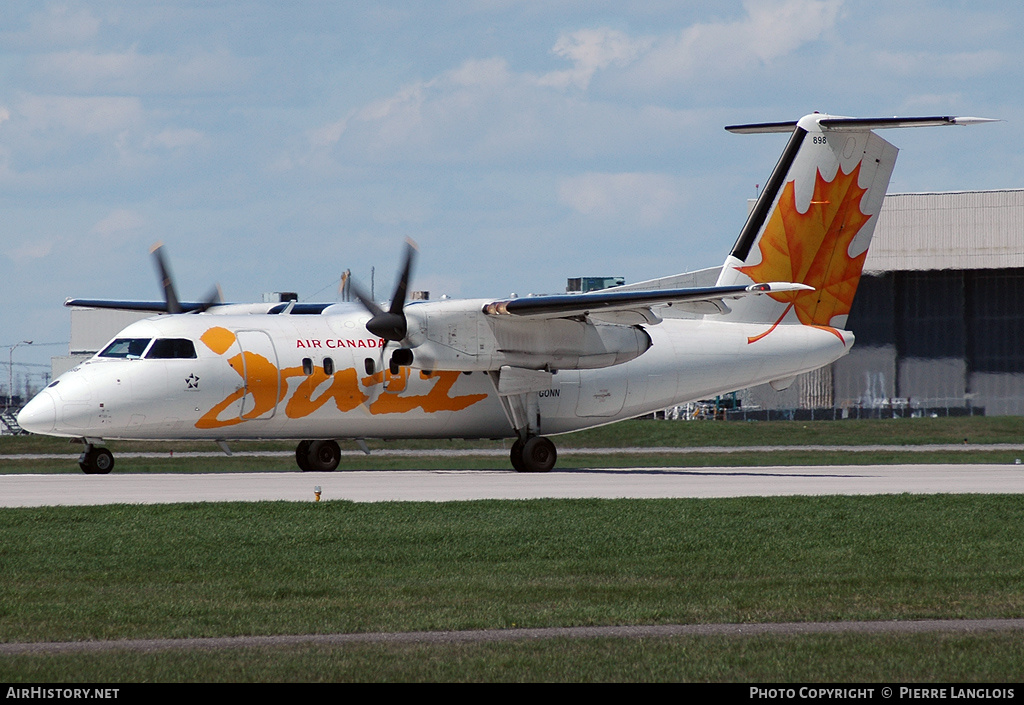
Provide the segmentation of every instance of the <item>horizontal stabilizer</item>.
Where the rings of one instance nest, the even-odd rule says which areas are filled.
[[[969,125],[1000,121],[992,118],[942,116],[873,118],[853,118],[822,115],[816,121],[823,129],[839,131],[848,130],[855,131],[876,129],[957,125]],[[735,125],[727,126],[726,130],[735,134],[787,133],[792,132],[797,126],[797,121],[786,121]]]

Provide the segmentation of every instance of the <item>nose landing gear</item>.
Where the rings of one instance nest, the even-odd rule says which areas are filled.
[[[88,444],[78,460],[81,470],[86,474],[107,474],[111,472],[114,466],[114,458],[112,453],[108,449],[100,447],[95,447]]]

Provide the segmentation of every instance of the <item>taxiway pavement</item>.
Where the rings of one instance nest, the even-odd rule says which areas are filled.
[[[1024,494],[1024,465],[876,465],[763,467],[572,469],[539,474],[522,474],[509,470],[401,471],[340,471],[332,473],[229,473],[80,475],[76,474],[0,474],[0,507],[75,505],[136,504],[215,501],[315,501],[315,488],[320,487],[320,501],[344,500],[357,502],[426,501],[436,502],[487,499],[584,498],[701,498],[745,496],[1000,493]]]

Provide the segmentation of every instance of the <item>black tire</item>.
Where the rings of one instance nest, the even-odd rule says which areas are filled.
[[[93,448],[82,454],[79,460],[79,464],[82,471],[86,474],[108,474],[114,469],[114,458],[112,453],[106,448]]]
[[[510,458],[513,468],[518,472],[527,472],[523,463],[523,441],[520,439],[516,439],[511,448],[510,453]]]
[[[306,461],[310,471],[323,472],[332,472],[337,469],[340,461],[340,447],[334,440],[327,440],[325,441],[312,441],[306,457]]]
[[[525,472],[547,472],[553,469],[557,460],[557,451],[552,441],[543,437],[533,437],[523,442],[522,457],[522,462]]]
[[[299,443],[296,450],[296,461],[299,467],[302,471],[307,472],[311,470],[308,464],[309,451],[313,441],[309,440],[304,440]]]

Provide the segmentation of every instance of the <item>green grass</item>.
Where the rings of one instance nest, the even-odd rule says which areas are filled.
[[[686,422],[631,420],[555,437],[560,448],[603,447],[680,447],[832,444],[837,445],[909,445],[963,443],[965,439],[972,444],[1007,443],[1024,443],[1024,417],[954,417],[874,420],[737,422],[699,421]],[[0,455],[20,453],[65,453],[77,455],[81,447],[70,443],[68,439],[30,435],[0,437]],[[491,448],[507,446],[507,442],[484,440],[477,441],[441,440],[371,441],[367,442],[371,449],[394,448]],[[217,450],[213,442],[157,442],[123,441],[110,444],[123,451]],[[240,441],[230,444],[241,450],[294,450],[294,443],[275,441]]]
[[[1024,507],[1016,496],[900,496],[693,500],[563,500],[356,504],[341,502],[69,507],[0,510],[0,641],[26,641],[634,624],[1005,617],[1024,617],[1024,543],[1019,540]],[[803,679],[838,658],[838,678],[855,678],[896,657],[892,678],[962,679],[983,656],[959,657],[955,647],[921,665],[920,644],[980,644],[978,655],[1008,644],[1005,634],[982,636],[889,636],[714,638],[574,641],[519,645],[315,646],[162,656],[127,654],[5,657],[0,663],[0,679],[17,680],[88,677],[97,680],[168,679],[172,662],[183,679],[361,679],[438,680]],[[997,679],[1024,672],[1019,645],[996,659]],[[264,663],[293,663],[291,670],[263,670]],[[321,662],[337,663],[317,676]]]
[[[1019,540],[1024,507],[1017,496],[904,496],[753,498],[710,500],[560,500],[423,503],[282,502],[1,509],[0,640],[29,640],[566,626],[577,625],[1001,617],[1024,616],[1024,543]]]
[[[566,626],[600,624],[750,622],[1024,616],[1024,543],[1018,540],[1024,509],[1017,496],[900,496],[686,500],[558,500],[433,503],[243,503],[0,509],[3,582],[0,588],[0,639],[7,641]]]
[[[682,422],[641,420],[629,421],[558,437],[558,445],[568,447],[615,447],[638,446],[661,447],[796,445],[912,445],[962,443],[966,440],[972,444],[1007,443],[1024,443],[1024,417],[979,417],[966,417],[891,419],[880,420],[735,422],[707,421]]]

